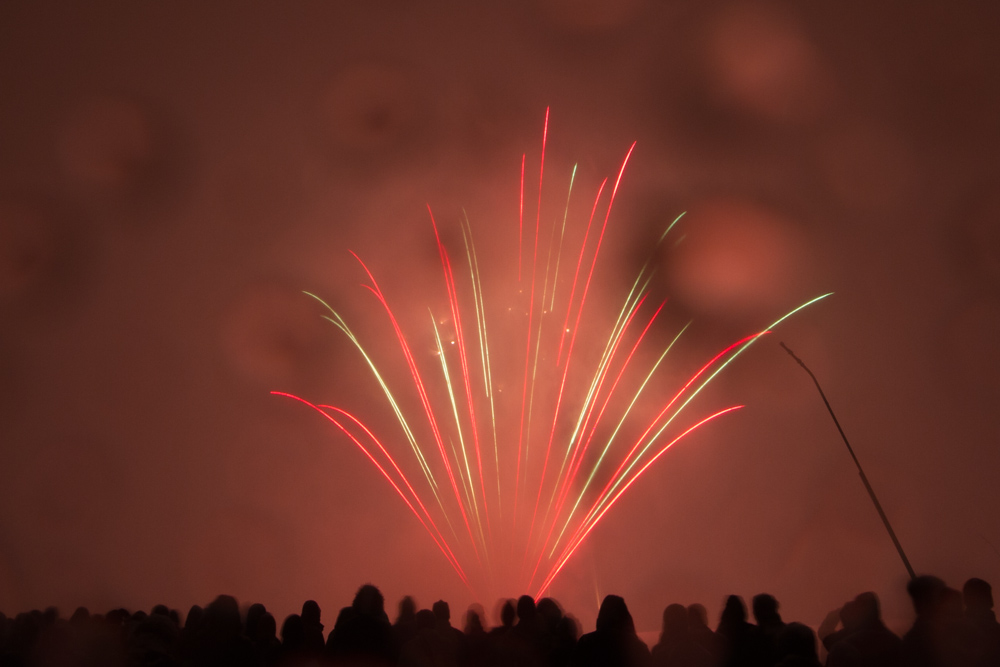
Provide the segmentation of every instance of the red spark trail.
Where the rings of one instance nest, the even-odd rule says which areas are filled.
[[[587,402],[586,411],[575,432],[573,439],[569,444],[571,455],[569,462],[569,467],[571,471],[579,455],[581,461],[586,447],[581,448],[582,434],[585,430],[592,414],[603,383],[622,338],[645,299],[644,295],[631,309],[624,325],[615,337],[606,359],[599,374],[599,378],[594,378],[596,384],[592,385],[592,399]],[[564,498],[564,489],[568,490],[568,486],[572,481],[572,475],[562,475],[566,465],[565,457],[553,490],[553,497]],[[550,499],[549,506],[543,519],[543,523],[547,520],[552,506],[552,499]],[[543,487],[540,483],[536,506],[537,512]],[[563,506],[559,501],[554,518],[560,515]],[[547,541],[556,523],[553,522],[543,547]],[[609,401],[613,393],[613,388],[605,400]],[[620,378],[626,367],[623,365],[618,377]],[[543,474],[548,462],[546,458]],[[641,337],[636,343],[641,342]]]
[[[528,406],[528,383],[531,355],[532,325],[533,321],[536,283],[537,277],[537,264],[539,237],[541,199],[542,195],[542,182],[544,170],[544,161],[549,115],[549,109],[547,108],[544,122],[539,174],[539,190],[532,264],[532,273],[530,289],[526,343],[524,376],[518,442],[518,472],[515,482],[514,513],[514,519],[516,523],[517,509],[518,488],[520,481],[520,463],[522,448],[526,458],[530,437],[525,434],[525,423]]]
[[[372,284],[363,286],[373,293],[382,305],[391,322],[409,368],[443,462],[464,522],[478,561],[479,552],[448,456],[445,451],[442,436],[435,417],[432,405],[414,357],[396,318],[370,270],[367,266],[356,254],[351,251],[368,276]]]
[[[622,470],[628,465],[636,451],[642,444],[667,412],[693,383],[700,377],[721,358],[729,352],[743,344],[755,339],[768,332],[761,332],[747,337],[730,345],[721,351],[693,375],[662,409],[658,415],[652,420],[647,428],[637,440],[630,451],[622,460],[618,468],[610,478],[604,489],[598,494],[598,498],[604,498],[612,487],[619,483]],[[538,562],[540,563],[554,528],[563,509],[565,496],[563,496],[558,508]],[[577,466],[571,474],[575,478]],[[584,525],[589,520],[590,514],[584,520]],[[532,581],[536,575],[532,574]],[[564,480],[564,484],[570,483]],[[538,564],[535,569],[537,572]]]
[[[623,459],[619,467],[612,476],[610,481],[601,494],[605,494],[631,459],[636,450],[666,413],[691,385],[724,355],[743,344],[755,339],[769,332],[761,332],[746,337],[730,345],[720,352],[708,362],[688,380],[685,384],[664,407],[638,439],[633,447]]]
[[[526,154],[522,154],[521,168],[520,185],[519,223],[518,248],[518,272],[516,277],[520,283],[522,270],[523,221],[524,199],[524,182]]]
[[[356,417],[334,406],[318,406],[293,394],[284,392],[272,391],[271,394],[292,398],[314,409],[336,426],[351,439],[386,479],[413,513],[452,566],[470,592],[474,592],[456,557],[417,494],[394,460],[381,443]],[[393,479],[355,435],[336,419],[327,413],[323,408],[336,410],[350,419],[362,429],[376,444],[389,461],[421,509],[434,530],[429,527],[427,523]]]
[[[583,447],[579,451],[579,456],[574,455],[576,459],[576,465],[570,462],[571,471],[564,482],[562,494],[558,501],[554,518],[558,518],[562,512],[566,498],[579,470],[583,460],[583,456],[587,451],[608,406],[624,374],[637,350],[665,305],[666,301],[663,301],[651,317],[633,345],[621,367],[607,394],[597,417],[594,421]],[[634,314],[641,305],[641,300],[633,312]],[[548,545],[548,537],[545,544]]]
[[[567,366],[573,345],[573,341],[579,328],[580,321],[600,250],[605,234],[617,191],[626,166],[631,155],[636,145],[637,144],[633,143],[622,162],[617,178],[613,187],[604,221],[600,232],[588,275],[585,282],[576,318],[573,329],[573,337],[571,337],[570,350],[567,354]]]
[[[687,435],[701,426],[725,414],[744,407],[740,405],[730,407],[717,412],[701,420],[680,434],[665,446],[631,478],[627,484],[615,495],[604,509],[589,525],[583,533],[571,540],[570,544],[559,559],[558,564],[547,577],[536,594],[535,599],[541,597],[569,559],[575,552],[582,542],[596,526],[600,520],[628,488],[637,480],[639,476],[676,443]]]
[[[601,196],[608,180],[606,177],[599,187],[588,221],[571,285],[571,290],[569,298],[567,302],[567,311],[561,332],[557,356],[556,367],[561,363],[565,335],[569,330],[569,321],[571,314],[580,271],[583,263],[587,243],[592,225]]]
[[[637,338],[621,367],[607,394],[599,412],[582,447],[573,446],[573,455],[569,462],[571,472],[567,475],[561,475],[562,482],[557,478],[557,484],[543,520],[543,525],[547,521],[552,509],[552,500],[556,498],[556,507],[547,533],[539,552],[539,556],[529,581],[533,581],[536,575],[564,507],[566,498],[574,482],[585,453],[588,448],[607,407],[615,394],[620,381],[640,345],[667,301],[663,301],[653,314],[641,333]],[[645,294],[632,309],[625,324],[616,339],[603,374],[606,377],[607,370],[625,331],[646,298]],[[583,433],[596,404],[596,398],[600,391],[599,385],[594,394],[594,400],[589,404],[587,417],[579,427],[578,433]],[[605,380],[603,376],[600,385]],[[580,435],[576,442],[580,442]]]
[[[636,145],[634,142],[624,157],[616,180],[611,193],[606,214],[593,256],[590,269],[581,294],[581,298],[566,360],[566,366],[560,388],[560,398],[562,393],[563,384],[570,365],[569,361],[579,327],[580,320],[584,307],[600,250],[610,217],[616,193],[628,161]],[[542,471],[542,482],[544,480],[551,451],[559,410],[559,403],[557,402],[555,413],[553,417],[553,425],[546,447],[546,451]],[[538,505],[536,500],[531,529],[529,531],[529,540],[534,531],[534,517],[537,513]]]
[[[452,316],[455,327],[457,344],[459,352],[469,417],[470,427],[472,432],[484,509],[486,515],[488,532],[492,533],[491,525],[487,501],[479,436],[479,432],[472,393],[472,386],[464,335],[461,319],[456,286],[450,258],[440,238],[437,225],[429,205],[428,210],[442,263]],[[474,496],[476,491],[472,490]]]

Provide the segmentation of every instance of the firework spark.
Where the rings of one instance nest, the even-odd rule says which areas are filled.
[[[392,432],[377,432],[352,412],[278,391],[318,411],[367,457],[411,511],[471,593],[529,590],[540,597],[620,497],[674,444],[706,424],[743,406],[729,406],[699,417],[688,417],[688,406],[719,373],[776,325],[828,294],[801,305],[762,330],[724,348],[668,393],[663,388],[671,354],[689,326],[661,334],[664,303],[649,300],[656,262],[646,261],[614,314],[588,302],[619,187],[635,145],[629,147],[613,180],[605,179],[598,188],[582,230],[570,234],[576,167],[571,171],[564,209],[550,220],[543,215],[542,192],[548,125],[547,110],[538,169],[538,199],[533,229],[525,229],[525,155],[521,159],[517,258],[511,258],[511,296],[501,304],[486,298],[472,226],[466,216],[461,223],[463,248],[454,256],[443,241],[432,210],[427,208],[441,264],[445,313],[430,311],[430,328],[401,322],[370,268],[354,254],[397,342],[395,351],[369,347],[329,303],[311,293],[326,309],[324,317],[338,328],[359,352],[397,422]],[[419,355],[410,341],[418,331],[432,335],[434,354]],[[503,331],[518,330],[516,339],[497,346],[495,326]],[[660,246],[681,217],[671,223],[656,242]],[[645,352],[657,339],[667,341],[658,352]],[[517,387],[516,400],[500,394],[508,387]],[[394,371],[405,369],[408,378],[400,382]],[[578,237],[579,248],[567,250]]]

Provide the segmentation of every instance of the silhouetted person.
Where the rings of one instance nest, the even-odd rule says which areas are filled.
[[[252,666],[256,663],[252,647],[242,632],[242,623],[237,601],[231,596],[221,595],[205,608],[203,621],[204,633],[204,643],[194,657],[193,664],[207,667],[230,666],[237,667]]]
[[[937,641],[942,662],[950,667],[954,665],[983,665],[987,650],[985,636],[974,626],[964,614],[962,593],[947,586],[942,592],[937,619]]]
[[[395,650],[397,656],[403,645],[413,637],[416,631],[416,617],[417,609],[416,604],[413,598],[409,596],[405,596],[399,604],[397,617],[392,627]]]
[[[537,609],[534,599],[528,595],[523,595],[518,598],[516,606],[517,616],[518,619],[513,631],[515,636],[537,648],[538,646],[542,629],[537,614]]]
[[[885,626],[881,619],[878,598],[873,592],[867,592],[859,595],[845,606],[848,630],[838,635],[831,635],[827,647],[829,654],[827,661],[828,667],[895,667],[900,664],[902,641]]]
[[[652,664],[658,667],[713,667],[717,658],[695,638],[694,634],[689,631],[691,620],[688,610],[681,604],[670,604],[663,611],[661,633],[658,642],[651,651]]]
[[[776,646],[780,659],[775,663],[776,667],[822,667],[818,657],[816,636],[812,629],[801,623],[792,622],[784,625],[778,637]]]
[[[323,654],[325,647],[324,631],[324,626],[321,621],[321,610],[318,604],[313,600],[308,600],[303,603],[302,610],[300,615],[303,623],[303,643],[306,652],[312,656],[319,657]]]
[[[285,619],[281,628],[282,662],[297,664],[306,660],[307,653],[305,648],[303,623],[300,614],[290,614]]]
[[[569,664],[572,659],[578,636],[578,631],[575,621],[564,614],[562,609],[553,598],[544,598],[535,606],[540,625],[543,645],[541,657],[544,663],[550,667],[564,667]]]
[[[857,615],[855,611],[855,604],[853,600],[847,602],[841,607],[830,611],[821,623],[817,631],[818,636],[827,651],[857,629]]]
[[[436,629],[442,640],[443,653],[441,657],[444,665],[458,666],[464,658],[466,638],[462,631],[452,626],[450,622],[450,606],[443,600],[439,600],[433,604],[432,608],[436,621]]]
[[[489,658],[489,636],[484,628],[481,608],[470,607],[466,613],[463,632],[465,636],[465,650],[463,660],[464,664],[475,666],[485,665]]]
[[[495,636],[503,635],[510,631],[514,626],[517,616],[515,602],[514,600],[509,599],[504,601],[500,608],[500,624],[490,631],[490,635]]]
[[[170,610],[166,605],[162,604],[158,604],[153,607],[150,613],[152,615],[158,615],[170,618],[171,615]]]
[[[60,617],[60,614],[58,608],[54,606],[48,606],[42,614],[42,627],[50,627],[56,624]]]
[[[687,607],[689,619],[688,631],[697,642],[710,653],[713,658],[713,664],[720,665],[724,659],[726,643],[724,639],[709,627],[707,609],[697,602]]]
[[[137,666],[178,667],[182,664],[182,656],[180,646],[180,630],[169,616],[169,611],[165,606],[144,618],[134,627],[128,639],[128,649],[132,664]],[[233,642],[233,648],[226,647],[226,654],[239,661],[229,664],[251,664],[243,661],[248,660],[252,654],[251,647],[243,645],[238,636]],[[235,655],[229,651],[238,651]]]
[[[474,635],[487,635],[484,622],[484,613],[480,605],[474,604],[467,609],[463,631],[467,636]]]
[[[29,667],[47,662],[56,662],[71,650],[72,640],[69,625],[59,622],[58,616],[39,612],[35,617],[39,622],[35,639],[30,646],[26,655],[26,662]]]
[[[936,632],[935,625],[943,591],[946,587],[943,581],[933,576],[925,575],[909,580],[907,587],[916,615],[913,625],[902,637],[902,661],[908,667],[938,667],[941,663],[936,644]]]
[[[988,582],[978,578],[972,578],[965,582],[962,592],[964,605],[964,614],[969,623],[981,634],[984,644],[984,663],[991,665],[1000,665],[1000,628],[993,610],[994,603],[991,586]]]
[[[27,664],[29,654],[36,645],[42,633],[41,612],[34,613],[19,613],[9,622],[4,643],[3,657],[6,664],[16,667]]]
[[[517,617],[516,608],[516,602],[511,599],[507,599],[500,608],[500,624],[492,629],[489,633],[490,645],[490,655],[489,664],[503,666],[514,664],[520,665],[525,664],[530,665],[532,658],[527,649],[522,649],[514,634],[515,621]]]
[[[92,665],[104,667],[125,667],[137,663],[128,653],[128,649],[123,641],[121,627],[107,624],[101,615],[92,615],[85,619],[75,614],[69,624],[72,642],[69,655],[64,654],[61,659],[49,659],[45,656],[36,656],[35,665],[78,665],[82,667]],[[173,635],[177,642],[174,646],[179,656],[179,640],[180,636],[179,623],[173,623]]]
[[[342,609],[330,634],[327,643],[327,656],[337,664],[348,664],[361,661],[370,664],[393,664],[396,660],[392,628],[384,609],[384,599],[379,589],[369,583],[361,587],[356,594],[351,606]]]
[[[650,654],[647,646],[636,635],[633,620],[623,599],[615,595],[608,595],[603,599],[597,618],[595,631],[584,635],[580,638],[574,651],[572,664],[581,667],[647,667],[650,662]]]
[[[911,597],[917,617],[913,625],[902,639],[903,664],[908,666],[929,667],[975,664],[983,659],[987,646],[978,632],[963,615],[961,593],[947,587],[940,579],[930,576],[921,576],[910,581],[907,590]]]
[[[399,667],[441,667],[446,664],[445,660],[446,650],[443,639],[437,629],[437,619],[431,610],[424,609],[417,612],[415,616],[415,631],[412,637],[402,646],[398,661]]]
[[[106,622],[119,628],[124,628],[126,622],[130,615],[128,611],[122,608],[118,608],[108,612],[105,617]],[[195,605],[199,611],[203,614],[202,608]]]
[[[246,637],[252,641],[255,635],[257,624],[259,620],[267,611],[265,605],[258,603],[253,603],[247,610],[244,623],[244,633]]]
[[[518,598],[516,605],[517,621],[510,633],[510,638],[517,653],[519,664],[542,664],[545,649],[543,635],[543,631],[534,599],[528,595],[523,595]]]
[[[27,652],[12,652],[13,647],[8,642],[17,641],[10,633],[15,631],[16,619],[5,619],[0,613],[0,665],[14,667],[21,665],[29,667],[68,667],[94,665],[105,667],[144,667],[150,663],[143,661],[144,655],[137,654],[133,660],[128,654],[120,626],[108,626],[100,616],[83,616],[77,613],[68,621],[58,617],[53,618],[41,612],[32,612],[24,616],[18,615],[24,620],[31,619],[30,623],[36,632],[32,643],[23,645]],[[164,664],[168,667],[177,662]]]
[[[276,621],[270,612],[265,611],[255,618],[253,633],[250,639],[256,653],[263,667],[272,667],[280,662],[282,654],[282,646],[277,637]]]
[[[204,610],[200,605],[192,605],[185,618],[185,622],[181,634],[181,653],[189,663],[199,653],[204,642],[204,630],[203,626]],[[110,611],[106,618],[106,622],[114,624]]]
[[[778,611],[779,605],[775,597],[765,592],[754,596],[752,600],[752,612],[757,626],[761,632],[765,646],[766,662],[773,665],[781,657],[778,646],[778,638],[785,626],[783,621]]]
[[[734,667],[759,667],[767,664],[766,647],[761,630],[747,621],[747,612],[743,599],[736,595],[729,595],[721,615],[717,631],[726,641],[726,653],[723,665]]]

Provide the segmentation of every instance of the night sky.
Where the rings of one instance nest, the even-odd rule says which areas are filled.
[[[541,215],[550,224],[562,215],[572,166],[578,165],[570,216],[579,231],[602,179],[615,177],[628,148],[636,142],[612,212],[582,336],[601,331],[647,257],[655,269],[651,300],[669,297],[654,349],[690,320],[675,366],[689,370],[813,296],[834,292],[757,342],[690,405],[690,421],[731,405],[746,406],[689,436],[654,464],[593,531],[548,591],[589,630],[604,594],[623,595],[641,631],[655,631],[666,604],[702,602],[714,625],[726,594],[774,593],[785,619],[817,625],[826,613],[866,589],[878,592],[890,627],[908,625],[907,576],[813,383],[777,343],[784,341],[816,372],[917,573],[935,573],[955,588],[974,575],[1000,585],[1000,219],[1000,14],[992,3],[749,2],[622,0],[411,3],[407,2],[0,3],[0,611],[10,614],[37,607],[148,608],[162,602],[183,611],[223,593],[266,604],[279,621],[311,597],[321,603],[327,628],[363,582],[381,587],[391,614],[405,593],[425,608],[441,597],[451,602],[454,619],[474,600],[492,615],[496,599],[474,599],[411,512],[355,446],[317,413],[272,391],[350,408],[378,427],[397,451],[409,451],[381,392],[354,349],[304,290],[323,296],[400,372],[391,330],[351,250],[364,259],[409,326],[427,336],[428,310],[447,311],[429,205],[458,268],[467,273],[460,221],[467,215],[485,264],[484,291],[498,304],[515,287],[521,162],[524,155],[526,230],[534,224],[543,121],[550,109]],[[686,210],[669,243],[654,247],[659,232]],[[504,331],[495,342],[505,353],[524,343]]]

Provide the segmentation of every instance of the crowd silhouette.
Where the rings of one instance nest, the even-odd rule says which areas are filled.
[[[465,613],[461,629],[453,625],[449,603],[437,600],[429,609],[420,609],[411,597],[401,599],[395,621],[391,623],[381,591],[371,584],[362,585],[349,606],[340,610],[331,630],[325,634],[320,605],[310,599],[278,626],[273,615],[259,602],[242,610],[235,598],[222,594],[205,607],[193,606],[182,621],[178,612],[160,604],[148,612],[116,609],[100,615],[79,607],[67,620],[54,608],[8,616],[0,614],[0,667],[69,667],[97,665],[120,667],[508,667],[814,667],[825,664],[830,667],[983,667],[1000,665],[1000,626],[995,617],[990,583],[971,578],[959,592],[932,575],[913,578],[907,587],[916,616],[911,628],[900,638],[882,622],[877,595],[866,591],[828,614],[816,632],[806,624],[782,620],[777,599],[767,593],[752,597],[752,623],[742,597],[729,595],[715,630],[710,629],[705,606],[670,604],[664,609],[659,640],[651,649],[638,636],[624,598],[611,594],[603,599],[594,631],[580,636],[577,622],[549,597],[536,601],[528,595],[501,603],[499,625],[487,630],[482,609],[475,605]]]

